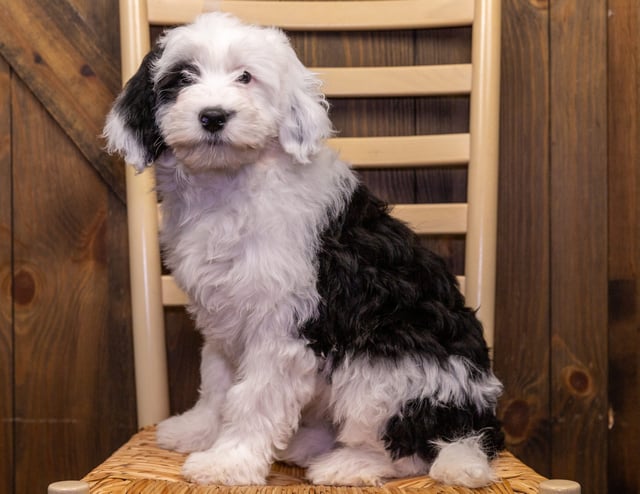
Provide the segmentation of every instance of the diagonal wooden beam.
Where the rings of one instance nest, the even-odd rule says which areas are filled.
[[[117,196],[124,202],[126,197],[123,165],[121,160],[106,154],[103,149],[104,143],[100,137],[105,117],[120,85],[120,76],[113,60],[105,55],[96,43],[94,34],[67,0],[0,0],[0,53],[45,107]]]

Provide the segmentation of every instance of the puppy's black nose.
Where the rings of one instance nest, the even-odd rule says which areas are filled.
[[[215,133],[223,128],[231,115],[220,108],[206,108],[199,113],[199,120],[203,128],[212,133]]]

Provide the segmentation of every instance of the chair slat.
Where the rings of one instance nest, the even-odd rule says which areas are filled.
[[[209,11],[224,11],[232,13],[251,23],[277,26],[289,30],[327,31],[356,30],[389,30],[463,26],[473,24],[474,0],[368,0],[348,2],[334,1],[310,2],[306,1],[236,0],[147,0],[150,24],[161,25],[183,24],[192,21],[198,13]],[[408,17],[405,12],[413,12]]]
[[[470,153],[469,144],[470,138],[469,134],[439,134],[435,135],[349,138],[334,138],[327,140],[330,146],[340,152],[341,157],[352,164],[356,168],[378,168],[417,167],[439,165],[465,165],[469,160]]]
[[[425,235],[430,234],[464,234],[467,229],[467,203],[451,203],[449,204],[400,204],[394,205],[391,214],[398,219],[408,224],[416,233]]]
[[[165,306],[186,306],[189,302],[188,296],[178,286],[173,276],[169,275],[162,275],[162,301]]]
[[[471,64],[453,64],[451,65],[412,66],[363,67],[319,67],[310,69],[323,80],[323,92],[329,97],[392,97],[452,95],[469,94],[471,89],[471,83],[472,71]]]
[[[186,306],[189,302],[188,296],[179,288],[172,276],[168,275],[162,275],[162,298],[164,306]],[[456,276],[458,282],[462,293],[464,296],[465,288],[465,276]]]
[[[466,280],[465,276],[459,276],[456,276],[456,278],[459,284],[460,292],[463,294],[461,295],[465,295],[466,285]]]
[[[400,204],[393,207],[391,215],[406,223],[418,234],[465,234],[467,225],[467,205],[463,203],[455,203],[451,204]],[[188,297],[178,286],[171,275],[162,275],[162,301],[165,306],[184,306],[189,302]],[[464,278],[458,277],[462,287],[464,287]]]

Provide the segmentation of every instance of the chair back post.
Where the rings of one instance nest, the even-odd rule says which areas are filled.
[[[126,177],[130,263],[130,272],[134,357],[138,426],[141,427],[155,423],[169,416],[169,398],[161,285],[160,281],[161,269],[160,253],[157,247],[158,225],[154,174],[151,169],[137,175],[132,166],[127,166]],[[135,73],[150,47],[146,0],[120,0],[121,55],[123,84]]]
[[[492,349],[494,339],[497,215],[499,124],[500,44],[501,23],[500,0],[475,0],[475,7],[472,40],[472,91],[470,99],[470,158],[468,174],[468,225],[465,266],[465,292],[468,305],[477,310],[484,327],[487,343]]]

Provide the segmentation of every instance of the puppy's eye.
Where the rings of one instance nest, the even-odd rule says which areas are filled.
[[[194,74],[190,72],[186,71],[183,70],[179,75],[180,83],[187,85],[193,82],[194,80]]]
[[[244,71],[236,80],[238,82],[243,84],[247,84],[252,81],[252,76],[248,71]]]
[[[158,93],[158,97],[161,102],[168,102],[176,99],[179,91],[195,82],[200,73],[199,69],[194,63],[178,63],[161,76],[157,83],[156,88]]]

